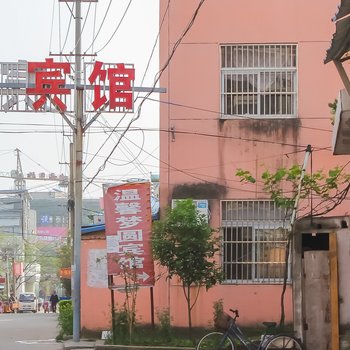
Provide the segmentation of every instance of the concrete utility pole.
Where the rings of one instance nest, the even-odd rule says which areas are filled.
[[[76,0],[75,11],[75,103],[74,110],[75,108],[74,153],[74,161],[75,165],[74,170],[74,234],[73,242],[74,258],[72,270],[73,276],[72,295],[73,293],[73,341],[78,342],[80,341],[80,321],[81,305],[80,301],[81,289],[81,268],[80,264],[81,256],[81,243],[82,207],[82,162],[83,140],[83,129],[84,125],[83,106],[83,96],[84,88],[81,81],[82,71],[81,46],[82,39],[81,24],[81,0]]]

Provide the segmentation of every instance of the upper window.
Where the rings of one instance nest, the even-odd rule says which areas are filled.
[[[221,46],[221,112],[223,118],[238,116],[246,116],[268,118],[273,118],[296,117],[296,111],[297,85],[296,81],[297,71],[297,49],[296,45],[283,44],[277,45],[265,45],[225,45]]]

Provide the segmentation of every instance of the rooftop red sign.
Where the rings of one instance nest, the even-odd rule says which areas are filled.
[[[84,90],[92,90],[93,92],[91,107],[86,102],[85,107],[85,111],[124,112],[133,112],[133,83],[135,79],[135,72],[133,65],[121,63],[105,63],[97,61],[92,64],[85,64],[85,75]],[[67,97],[75,87],[73,84],[70,88],[66,81],[67,77],[71,75],[71,64],[66,62],[54,62],[52,58],[46,58],[44,62],[28,62],[27,67],[27,83],[26,94],[34,96],[34,100],[32,106],[35,111],[45,108],[47,102],[53,105],[59,112],[65,112],[70,109],[67,107]]]

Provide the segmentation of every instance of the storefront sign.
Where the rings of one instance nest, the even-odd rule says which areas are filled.
[[[121,283],[124,275],[134,276],[138,285],[145,286],[150,286],[154,285],[154,270],[151,245],[151,226],[150,183],[129,183],[108,188],[104,197],[105,219],[107,247],[107,269],[109,275],[119,276],[117,284]]]
[[[70,279],[71,277],[71,268],[69,267],[67,268],[61,268],[59,272],[60,278],[66,279]]]
[[[73,91],[77,88],[73,78],[74,73],[69,62],[56,62],[51,58],[46,58],[43,62],[29,62],[25,61],[0,63],[0,110],[7,112],[31,111],[73,113],[74,109]],[[133,112],[133,86],[135,78],[135,70],[132,64],[118,63],[105,63],[98,61],[84,64],[82,88],[85,95],[84,112],[121,112],[126,113]]]

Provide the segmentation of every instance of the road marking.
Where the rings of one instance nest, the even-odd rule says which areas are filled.
[[[53,343],[56,343],[56,340],[54,339],[49,339],[45,340],[26,340],[16,341],[16,343],[19,343],[29,345],[38,345],[36,344],[45,345],[49,345]]]

